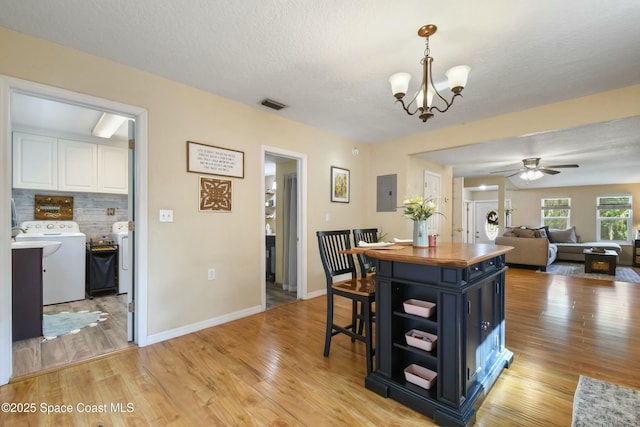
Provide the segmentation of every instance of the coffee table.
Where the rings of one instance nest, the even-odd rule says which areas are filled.
[[[615,276],[615,272],[617,264],[617,260],[618,256],[616,252],[612,250],[605,250],[604,252],[594,251],[591,249],[585,249],[583,252],[585,256],[585,273],[605,273]]]

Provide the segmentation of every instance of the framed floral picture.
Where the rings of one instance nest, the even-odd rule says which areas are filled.
[[[331,166],[331,202],[349,203],[350,199],[350,171],[347,169]]]
[[[199,183],[199,212],[231,212],[232,204],[232,181],[200,176]]]

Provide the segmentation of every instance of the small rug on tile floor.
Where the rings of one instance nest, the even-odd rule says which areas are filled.
[[[615,384],[581,375],[574,395],[572,421],[572,427],[595,427],[599,426],[608,427],[614,426],[619,427],[635,427],[640,425],[640,390],[631,389]]]
[[[548,266],[546,273],[553,274],[582,277],[612,281],[612,280],[628,282],[640,283],[640,275],[630,267],[624,267],[618,266],[616,269],[616,273],[615,277],[607,274],[593,273],[585,273],[584,268],[584,263],[559,262],[555,262]]]
[[[92,312],[86,311],[78,312],[63,312],[55,314],[43,315],[43,335],[46,340],[51,340],[64,335],[78,333],[82,328],[97,326],[98,322],[106,321],[108,313],[97,311]]]

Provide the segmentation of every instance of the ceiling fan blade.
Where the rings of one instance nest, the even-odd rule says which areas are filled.
[[[580,166],[577,164],[566,164],[564,165],[556,165],[548,166],[545,168],[577,168]]]
[[[553,175],[559,174],[561,172],[549,169],[545,167],[541,167],[536,169],[546,174]]]
[[[524,169],[518,168],[519,169],[516,169],[502,170],[489,172],[492,174],[505,173],[514,172],[519,171],[517,172],[524,171]]]
[[[520,174],[524,171],[521,170],[518,170],[517,172],[507,175],[504,177],[509,178]]]

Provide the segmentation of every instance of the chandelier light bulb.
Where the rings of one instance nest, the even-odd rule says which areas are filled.
[[[464,65],[460,65],[451,68],[445,72],[445,74],[448,80],[450,89],[455,93],[460,93],[467,83],[469,73],[471,69],[469,66]]]
[[[390,82],[393,95],[398,99],[402,99],[406,93],[407,93],[411,76],[409,73],[404,72],[400,72],[390,76],[389,81]]]

